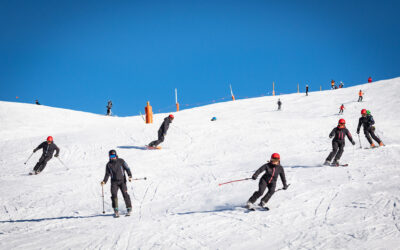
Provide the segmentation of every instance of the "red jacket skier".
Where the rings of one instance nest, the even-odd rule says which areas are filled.
[[[345,106],[344,108],[344,104],[343,103],[340,107],[340,109],[339,114],[343,114]]]
[[[371,83],[372,82],[372,78],[370,76],[368,79],[368,83]]]

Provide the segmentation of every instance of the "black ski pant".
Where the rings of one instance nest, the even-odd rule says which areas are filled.
[[[107,108],[107,115],[109,116],[111,113],[111,109],[109,108]]]
[[[161,143],[164,141],[165,137],[163,131],[159,130],[161,131],[158,131],[158,140],[156,140],[150,143],[149,146],[152,147],[156,147]]]
[[[345,144],[344,141],[333,141],[332,143],[332,147],[333,147],[332,151],[327,158],[327,159],[325,160],[330,162],[333,158],[333,156],[335,161],[341,160],[340,159],[343,153]]]
[[[112,207],[115,208],[113,209],[118,208],[118,190],[120,189],[122,193],[125,203],[125,204],[127,208],[131,208],[132,206],[130,197],[127,191],[126,181],[112,181],[111,184],[111,194],[112,194],[111,198],[112,202]]]
[[[278,105],[278,110],[281,110],[281,105]]]
[[[343,114],[343,110],[341,109],[340,108],[339,114]]]
[[[370,128],[369,128],[365,130],[364,129],[364,133],[369,143],[372,144],[373,142],[371,138],[372,137],[376,142],[381,143],[381,140],[375,135],[374,131],[371,126]]]
[[[364,99],[363,98],[362,96],[359,96],[358,102],[360,102]]]
[[[51,156],[47,156],[43,154],[36,165],[35,166],[33,170],[36,172],[42,172],[46,166],[47,162],[53,157]]]
[[[274,193],[275,193],[276,183],[273,182],[268,184],[268,179],[267,181],[266,177],[262,177],[259,182],[259,190],[257,191],[250,197],[249,202],[254,203],[256,202],[258,198],[262,196],[266,188],[268,187],[268,191],[266,195],[261,199],[261,202],[267,203]]]

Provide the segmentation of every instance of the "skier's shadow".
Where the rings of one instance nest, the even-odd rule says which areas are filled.
[[[16,223],[33,222],[38,222],[56,220],[75,219],[84,219],[89,218],[102,217],[113,216],[113,214],[97,214],[99,215],[81,216],[65,216],[49,218],[30,219],[12,220],[0,221],[0,223]]]
[[[117,146],[117,148],[126,149],[136,149],[143,150],[147,150],[147,148],[143,146]]]
[[[285,166],[285,168],[295,168],[293,169],[300,168],[321,168],[325,166],[321,165],[306,165],[308,166],[304,165],[296,165],[292,166]]]
[[[200,214],[217,213],[221,212],[234,211],[238,210],[238,208],[243,208],[243,206],[237,206],[233,205],[231,206],[218,206],[214,209],[210,210],[197,211],[193,211],[183,212],[173,213],[173,215],[183,215]]]

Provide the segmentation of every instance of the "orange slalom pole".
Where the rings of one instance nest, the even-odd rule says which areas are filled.
[[[146,124],[153,123],[153,118],[152,105],[151,107],[148,100],[147,105],[145,108],[146,118]]]

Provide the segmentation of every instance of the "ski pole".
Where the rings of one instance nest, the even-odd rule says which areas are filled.
[[[360,146],[360,150],[362,147],[360,137],[359,133],[358,135]]]
[[[102,213],[105,214],[104,203],[104,185],[102,185],[102,195],[103,209]]]
[[[35,153],[33,152],[24,163],[26,166],[26,164],[33,155]]]
[[[218,184],[219,186],[231,183],[236,182],[238,182],[253,179],[251,178],[247,178],[243,179],[235,180],[223,183]]]
[[[283,188],[280,188],[276,190],[275,193],[279,191],[283,190]],[[288,188],[291,184],[288,184],[287,187]]]
[[[61,159],[57,157],[57,158],[64,167],[66,167],[67,171],[68,170],[70,169],[62,162],[64,161],[61,161]]]
[[[142,177],[144,178],[135,178],[131,179],[134,181],[135,180],[147,180],[147,177]]]

